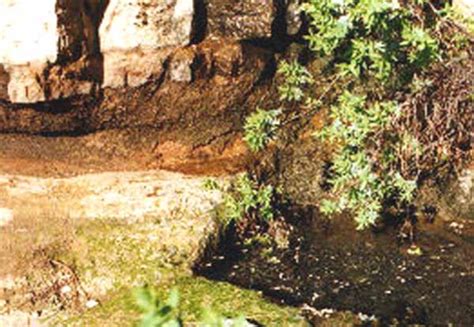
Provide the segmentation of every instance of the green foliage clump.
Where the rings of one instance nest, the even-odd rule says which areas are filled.
[[[143,287],[135,290],[135,302],[143,313],[142,317],[139,324],[140,327],[180,327],[184,326],[179,310],[179,293],[177,289],[172,289],[166,301],[160,301],[156,293],[148,287]],[[205,327],[222,327],[226,326],[237,327],[245,327],[250,325],[243,316],[231,319],[225,317],[210,309],[203,309],[200,322],[199,321],[198,326]]]
[[[257,109],[257,111],[249,116],[247,119],[244,127],[245,131],[245,135],[244,139],[247,143],[250,149],[255,152],[261,150],[274,138],[280,124],[278,117],[281,111],[277,110],[272,110],[266,111],[261,109]]]
[[[449,6],[440,10],[427,0],[407,0],[401,5],[399,0],[306,0],[301,8],[309,19],[309,31],[305,38],[308,46],[315,56],[322,56],[329,59],[326,72],[332,76],[333,82],[319,99],[314,99],[303,89],[313,83],[313,78],[306,68],[296,62],[283,62],[277,72],[286,79],[279,88],[282,100],[302,102],[311,109],[306,114],[311,114],[320,107],[326,94],[333,90],[337,100],[323,103],[329,110],[330,124],[315,134],[321,139],[333,145],[334,151],[330,172],[329,183],[332,187],[330,194],[321,204],[321,211],[328,215],[348,210],[353,213],[359,229],[365,228],[375,223],[388,203],[398,208],[406,207],[414,201],[419,186],[423,168],[419,164],[427,146],[418,140],[421,135],[399,121],[408,114],[402,110],[404,95],[417,92],[431,87],[432,81],[428,78],[423,78],[434,64],[449,59],[464,46],[473,40],[468,35],[470,23],[460,19]],[[263,128],[246,128],[246,140],[253,151],[262,150],[268,141],[267,136],[274,137],[279,124],[274,124],[270,133],[265,133]],[[428,119],[420,114],[408,113],[415,116],[404,121]],[[338,81],[338,88],[333,88]]]
[[[304,92],[303,87],[314,83],[313,78],[308,69],[296,61],[289,62],[283,61],[279,66],[277,73],[281,74],[283,77],[283,82],[278,88],[280,95],[280,100],[291,101],[301,101],[304,97]]]
[[[135,295],[136,303],[143,313],[143,315],[139,325],[141,327],[178,327],[182,326],[180,315],[178,308],[179,304],[179,292],[175,288],[171,291],[167,300],[162,302],[158,297],[156,293],[148,287],[135,289]]]
[[[347,87],[330,110],[331,124],[319,132],[318,136],[336,145],[329,182],[332,186],[332,196],[321,203],[321,212],[330,215],[347,209],[353,212],[359,229],[365,228],[375,223],[382,211],[386,200],[391,199],[402,205],[410,203],[414,198],[418,181],[409,172],[400,170],[400,157],[396,150],[403,140],[395,130],[391,138],[387,132],[400,113],[399,104],[391,98],[394,93],[401,90],[432,63],[441,57],[438,40],[432,36],[436,27],[426,15],[416,14],[425,11],[425,0],[408,1],[408,6],[401,7],[397,0],[310,0],[302,7],[310,18],[310,31],[307,39],[312,50],[322,55],[329,55],[333,57],[336,74],[345,79]]]
[[[401,7],[398,0],[310,0],[303,5],[303,9],[310,18],[310,31],[306,38],[311,49],[315,52],[324,56],[334,56],[341,74],[359,78],[375,77],[379,81],[386,83],[393,79],[398,80],[402,71],[409,74],[426,67],[439,56],[439,49],[438,42],[431,34],[428,20],[416,14],[417,10],[423,7],[424,1],[408,1],[408,5]]]
[[[233,188],[233,192],[227,193],[224,200],[224,217],[226,222],[239,221],[245,217],[250,218],[253,220],[261,219],[268,222],[274,218],[274,210],[272,206],[275,190],[273,186],[269,185],[260,185],[245,174],[238,177]]]

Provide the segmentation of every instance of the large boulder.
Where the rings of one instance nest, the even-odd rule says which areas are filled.
[[[163,63],[174,48],[189,44],[192,34],[192,25],[194,10],[194,4],[192,0],[168,0],[151,1],[135,0],[131,1],[111,0],[107,8],[99,30],[101,48],[104,58],[104,77],[103,86],[115,88],[127,86],[134,87],[140,86],[155,76],[160,76],[163,71]]]
[[[100,70],[90,68],[95,66],[91,57],[97,50],[97,42],[94,23],[93,2],[85,0],[76,1],[68,0],[38,0],[33,2],[26,0],[9,0],[0,2],[0,99],[16,103],[31,103],[58,99],[75,95],[89,93],[93,91],[96,81],[100,79]],[[74,64],[81,59],[83,64]],[[61,83],[56,82],[61,79]]]

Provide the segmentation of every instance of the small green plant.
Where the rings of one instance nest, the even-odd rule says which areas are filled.
[[[251,218],[253,220],[260,219],[268,221],[274,218],[274,210],[272,206],[272,203],[275,191],[273,186],[269,185],[260,185],[245,174],[243,174],[237,178],[234,184],[232,192],[226,194],[224,200],[224,217],[227,223],[234,221],[239,221],[245,217]]]
[[[280,125],[280,121],[278,117],[281,111],[279,110],[272,110],[266,111],[261,109],[257,109],[257,111],[248,117],[244,126],[245,132],[244,140],[246,141],[250,149],[255,152],[262,150],[275,136],[276,131]]]
[[[305,94],[302,88],[308,85],[313,84],[313,78],[307,68],[302,65],[295,60],[291,62],[283,61],[280,64],[277,72],[283,77],[283,83],[278,87],[280,95],[280,100],[291,101],[300,101],[304,98]]]
[[[212,191],[219,190],[220,188],[219,184],[215,179],[211,178],[206,178],[203,183],[203,187],[205,190]]]
[[[136,303],[143,313],[143,315],[139,324],[140,327],[179,327],[184,326],[178,309],[179,305],[179,293],[177,289],[172,289],[170,292],[167,300],[162,302],[154,291],[148,287],[143,287],[135,290],[135,295]],[[227,318],[208,308],[202,310],[201,320],[196,325],[203,327],[246,327],[250,325],[246,319],[242,316],[235,318]]]
[[[135,289],[135,297],[137,305],[143,313],[139,326],[142,327],[178,327],[182,326],[180,315],[178,308],[179,304],[179,292],[175,289],[171,290],[167,300],[162,302],[154,291],[148,287]]]
[[[198,325],[201,327],[246,327],[251,326],[246,319],[242,316],[233,319],[227,318],[216,312],[210,309],[205,309],[202,314],[201,321]]]

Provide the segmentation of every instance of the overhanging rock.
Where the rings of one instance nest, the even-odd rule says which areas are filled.
[[[163,63],[175,47],[184,46],[190,43],[192,32],[192,24],[194,12],[194,0],[163,0],[155,1],[133,0],[129,1],[111,0],[108,6],[100,28],[100,43],[104,58],[104,77],[103,86],[115,88],[128,86],[133,87],[139,86],[156,76],[160,76],[163,71]]]
[[[92,92],[96,83],[100,78],[100,70],[95,69],[95,61],[92,57],[98,49],[94,23],[95,19],[91,0],[8,0],[0,2],[0,99],[16,103],[32,103],[59,99],[79,94],[83,94]]]

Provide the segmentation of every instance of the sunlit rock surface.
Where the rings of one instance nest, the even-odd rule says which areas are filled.
[[[7,0],[0,3],[0,99],[18,103],[32,103],[58,99],[80,94],[89,94],[93,89],[94,81],[98,79],[99,71],[89,70],[93,61],[82,59],[83,65],[73,64],[78,60],[89,56],[97,50],[94,28],[94,19],[91,5],[86,6],[86,0],[76,1],[40,0],[35,1],[21,0]],[[61,79],[61,83],[56,82]]]
[[[209,215],[212,210],[221,200],[221,192],[208,192],[203,188],[204,178],[194,177],[163,171],[145,171],[141,172],[115,172],[95,174],[88,174],[67,178],[43,178],[15,175],[4,175],[0,177],[0,201],[9,208],[0,208],[0,225],[13,219],[14,213],[19,215],[33,212],[41,216],[52,214],[77,219],[117,219],[129,222],[141,221],[148,218],[154,218],[170,217],[178,213],[199,216],[203,217]]]
[[[453,0],[453,5],[455,6],[463,13],[467,16],[474,16],[474,0]]]
[[[100,43],[104,58],[104,78],[103,87],[117,87],[128,86],[135,87],[143,84],[155,75],[160,75],[163,70],[163,63],[174,47],[185,46],[190,42],[192,30],[192,24],[194,9],[193,0],[155,1],[131,1],[111,0],[105,12],[105,15],[100,27]]]

